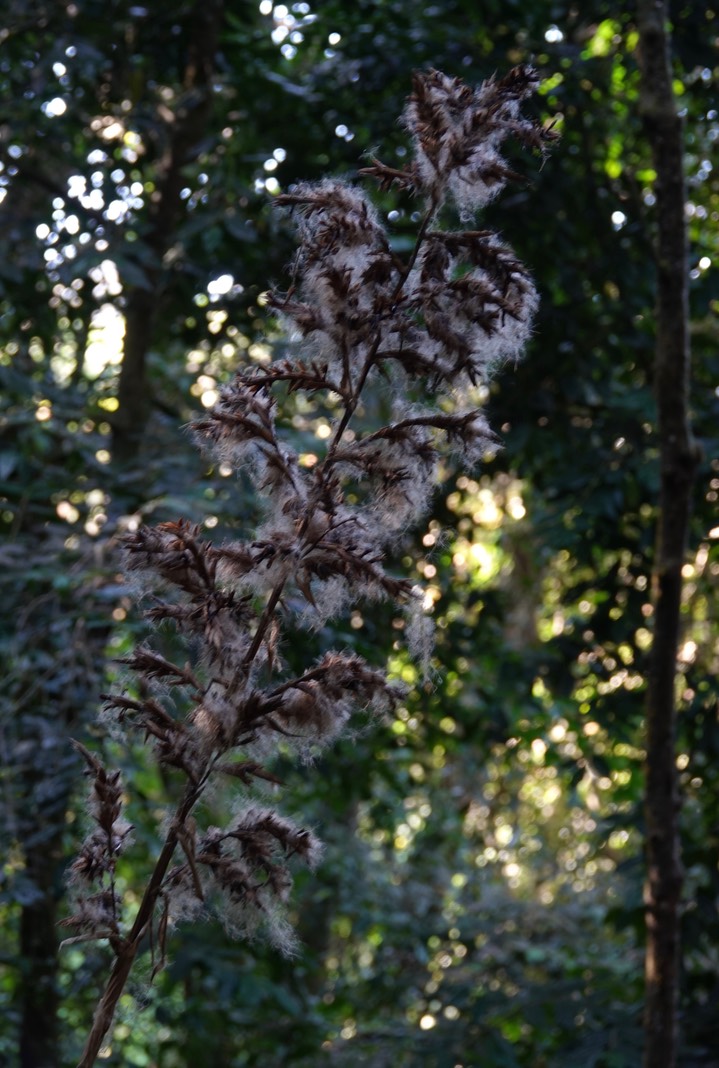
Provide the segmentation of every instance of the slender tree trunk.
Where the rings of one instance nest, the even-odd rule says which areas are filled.
[[[182,203],[180,194],[186,180],[182,170],[196,155],[198,145],[205,136],[212,112],[212,84],[225,0],[197,0],[190,13],[191,43],[183,77],[184,101],[168,120],[168,147],[159,165],[155,193],[149,205],[146,244],[150,257],[145,269],[147,280],[146,287],[128,287],[125,314],[126,329],[118,393],[119,408],[113,419],[113,451],[116,459],[123,461],[133,460],[139,450],[150,407],[146,368],[147,355],[153,339],[157,307],[161,296],[163,280],[163,258],[172,244]]]
[[[37,901],[22,908],[20,926],[20,960],[23,966],[20,1035],[20,1068],[56,1068],[59,1064],[57,1011],[59,1000],[57,980],[57,915],[56,904],[62,853],[62,834],[60,830],[43,849],[28,849],[26,853],[26,873],[38,891]]]
[[[657,318],[655,380],[661,471],[658,530],[653,580],[654,626],[646,707],[646,759],[645,802],[647,870],[645,892],[647,935],[645,974],[645,1068],[673,1068],[677,1063],[680,941],[680,898],[682,882],[679,818],[680,803],[676,766],[676,665],[680,631],[681,575],[687,545],[693,482],[697,459],[688,416],[689,360],[687,244],[683,168],[682,124],[673,95],[666,0],[638,0],[638,23],[642,72],[640,107],[651,145],[656,175],[657,259]]]
[[[1,754],[7,775],[7,839],[15,842],[22,858],[26,886],[33,894],[23,899],[20,908],[16,964],[18,978],[16,1000],[18,1025],[16,1058],[11,1063],[22,1068],[60,1068],[58,1007],[60,1003],[58,907],[64,892],[66,814],[78,769],[68,758],[68,731],[79,727],[97,702],[107,627],[87,629],[82,622],[82,613],[93,613],[94,596],[90,590],[75,591],[74,619],[67,626],[68,602],[48,587],[29,601],[25,585],[25,603],[18,600],[8,606],[15,619],[17,629],[9,659],[19,667],[5,679],[7,712]],[[40,543],[42,528],[31,515],[22,536],[30,559]],[[67,559],[60,557],[57,567],[67,566]]]

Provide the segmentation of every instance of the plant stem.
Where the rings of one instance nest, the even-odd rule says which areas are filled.
[[[264,608],[251,644],[242,664],[245,669],[249,668],[258,652],[282,594],[287,578],[283,578],[275,586]]]
[[[147,886],[132,928],[117,956],[95,1014],[92,1026],[77,1068],[91,1068],[94,1064],[113,1019],[118,1001],[123,991],[138,952],[141,940],[152,920],[154,908],[178,841],[176,828],[184,823],[200,796],[204,785],[204,779],[198,784],[188,784]]]
[[[355,411],[369,374],[374,363],[382,338],[382,331],[378,329],[376,336],[366,359],[355,388],[348,400],[341,420],[334,434],[326,455],[320,466],[320,470],[331,464],[334,453],[339,446],[344,433]],[[391,300],[392,304],[396,304],[407,279],[413,268],[430,223],[435,214],[437,203],[432,199],[423,218],[410,258],[397,284]]]

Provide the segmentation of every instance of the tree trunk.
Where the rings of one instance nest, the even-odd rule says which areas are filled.
[[[17,626],[9,660],[16,666],[5,679],[2,757],[6,765],[4,846],[11,843],[22,859],[23,895],[21,899],[16,964],[18,978],[15,993],[18,1021],[17,1050],[12,1064],[24,1068],[59,1068],[61,1061],[58,1011],[60,1000],[58,945],[59,941],[58,915],[64,889],[66,815],[80,769],[70,755],[69,734],[81,728],[96,705],[104,671],[104,650],[110,628],[103,625],[86,626],[84,621],[96,617],[101,603],[89,586],[77,588],[66,598],[47,588],[28,601],[27,582],[8,606]],[[29,560],[40,545],[40,533],[34,529],[36,517],[22,533]],[[69,566],[67,556],[56,555],[57,569]]]
[[[19,949],[22,965],[20,1041],[20,1068],[56,1068],[59,1064],[57,1011],[59,1000],[57,981],[57,914],[56,905],[62,853],[62,831],[60,830],[43,849],[29,849],[26,854],[26,873],[38,890],[38,897],[33,904],[24,905],[21,912]]]
[[[641,73],[640,108],[651,145],[656,175],[657,261],[657,290],[655,384],[661,468],[658,529],[653,578],[654,624],[646,706],[645,816],[647,869],[645,891],[647,935],[645,973],[645,1068],[673,1068],[677,1063],[680,939],[680,898],[682,882],[679,819],[680,804],[676,764],[676,667],[680,628],[682,569],[686,553],[697,452],[691,434],[688,411],[689,361],[687,244],[683,168],[682,123],[676,106],[672,84],[666,0],[638,0]]]
[[[118,391],[119,408],[113,418],[113,454],[120,462],[132,460],[138,453],[150,408],[146,368],[147,354],[152,343],[157,308],[161,295],[163,279],[163,258],[172,244],[182,203],[180,193],[187,181],[182,170],[195,156],[197,147],[205,135],[212,112],[212,83],[224,6],[223,0],[197,0],[190,14],[191,42],[183,78],[184,100],[169,119],[167,150],[159,163],[155,194],[148,206],[148,231],[145,241],[148,253],[148,263],[144,265],[147,282],[144,287],[128,287],[125,311],[125,339]]]

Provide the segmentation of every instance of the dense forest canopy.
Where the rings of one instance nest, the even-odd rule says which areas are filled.
[[[407,160],[408,134],[398,122],[414,70],[435,67],[472,84],[530,61],[543,78],[532,117],[555,124],[562,140],[545,161],[516,148],[509,159],[518,176],[475,224],[498,231],[532,272],[541,302],[524,360],[504,368],[487,393],[486,408],[502,446],[471,474],[447,465],[431,518],[403,538],[393,566],[424,584],[437,630],[430,680],[425,683],[400,641],[403,619],[387,604],[359,608],[282,653],[297,668],[333,646],[355,651],[410,684],[411,694],[387,722],[342,743],[312,767],[277,764],[287,808],[315,827],[327,846],[318,872],[297,877],[291,910],[303,949],[289,962],[263,943],[232,942],[214,922],[180,926],[168,940],[168,966],[149,984],[149,963],[127,989],[103,1063],[132,1066],[373,1064],[636,1066],[642,1050],[645,700],[653,625],[652,574],[660,478],[655,386],[657,175],[641,110],[637,17],[612,5],[448,0],[424,7],[393,0],[280,4],[212,0],[149,4],[4,0],[0,77],[6,106],[0,126],[0,506],[5,684],[2,691],[3,837],[0,1060],[56,1066],[76,1064],[110,956],[102,942],[58,948],[66,909],[64,872],[84,832],[82,762],[69,744],[73,736],[124,769],[136,842],[117,870],[130,895],[147,875],[176,779],[157,769],[142,746],[125,747],[97,718],[101,693],[126,681],[118,664],[146,634],[147,625],[120,565],[118,538],[142,524],[188,518],[210,539],[244,535],[260,514],[248,482],[200,455],[182,427],[212,404],[238,367],[261,367],[287,343],[265,293],[286,283],[295,240],[290,221],[272,202],[296,183],[340,174],[353,183],[373,155],[400,169]],[[683,885],[680,1065],[716,1063],[719,921],[718,711],[719,426],[719,188],[716,170],[719,9],[690,2],[672,4],[673,88],[684,127],[693,428],[700,450],[684,576],[677,693]],[[327,436],[331,414],[295,395],[282,414],[297,451],[311,461]],[[390,189],[372,194],[399,255],[411,248],[418,206],[408,193]],[[166,655],[182,658],[175,636],[162,632]],[[381,414],[385,399],[380,389],[367,400]]]

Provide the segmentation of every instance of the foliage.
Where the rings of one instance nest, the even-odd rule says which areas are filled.
[[[208,478],[176,429],[259,341],[259,286],[280,276],[291,242],[266,203],[299,178],[352,172],[380,130],[391,130],[413,68],[433,65],[473,82],[530,58],[547,77],[541,108],[559,115],[563,146],[533,182],[504,200],[496,223],[535,276],[541,299],[530,355],[493,385],[488,410],[505,446],[487,471],[473,481],[448,468],[445,504],[420,535],[398,548],[435,592],[438,678],[392,727],[323,758],[318,777],[287,771],[288,786],[328,843],[319,886],[299,886],[295,908],[307,953],[289,966],[262,952],[230,949],[210,929],[185,931],[172,943],[173,968],[127,998],[111,1062],[185,1064],[214,1048],[227,1064],[351,1058],[382,1020],[384,1040],[411,1063],[419,1043],[454,1034],[467,1065],[478,1045],[466,1029],[483,1025],[482,1063],[533,1063],[556,984],[581,961],[606,1046],[595,1063],[634,1063],[640,967],[634,950],[641,943],[641,719],[647,648],[657,449],[650,376],[653,323],[653,172],[637,114],[636,34],[631,15],[599,1],[586,5],[451,2],[422,9],[401,2],[333,3],[263,15],[253,6],[227,3],[207,136],[184,166],[187,190],[166,254],[147,371],[152,408],[140,460],[122,467],[111,457],[110,432],[117,387],[109,306],[121,309],[142,268],[148,203],[169,115],[181,99],[190,5],[154,5],[151,19],[130,3],[87,3],[74,18],[63,4],[10,4],[1,75],[13,115],[3,128],[2,309],[4,652],[14,679],[35,677],[41,637],[70,661],[79,618],[113,656],[125,656],[142,630],[116,577],[115,535],[130,514],[157,522],[188,511],[211,532],[225,517],[229,481],[218,469]],[[716,1039],[717,790],[716,613],[716,306],[717,184],[710,163],[716,128],[715,12],[708,5],[680,4],[675,8],[675,88],[686,111],[695,428],[704,448],[686,576],[681,733],[685,886],[682,1064],[710,1064]],[[16,835],[3,883],[3,1054],[14,1061],[22,1002],[16,960],[25,868]],[[72,948],[61,964],[63,1063],[72,1064],[103,955]],[[454,1021],[433,1006],[429,962],[446,977],[478,986],[496,977],[492,1014],[467,998]],[[476,950],[441,965],[444,941],[471,945],[471,913],[480,901],[508,959],[494,977]],[[395,635],[390,614],[380,609],[355,613],[335,638],[363,654]],[[578,1019],[561,1021],[542,1054],[552,1064],[584,1063],[571,1044],[592,1036]],[[527,901],[547,964],[511,958],[530,913],[503,930],[508,913]],[[5,753],[33,730],[16,689],[2,695]],[[5,788],[6,828],[37,804],[15,772]],[[516,986],[542,1010],[525,1036],[504,1025],[517,1003]],[[393,245],[406,250],[414,202],[390,203]],[[88,196],[97,172],[106,204],[95,209],[68,193],[67,175],[83,175]],[[316,417],[299,406],[291,421],[300,448],[315,452]],[[72,713],[89,719],[100,681],[85,674]],[[51,624],[40,614],[31,629],[22,610],[58,586]],[[148,768],[143,783],[148,814],[165,798],[164,781]],[[382,147],[387,164],[404,166],[400,129]],[[462,873],[467,878],[454,913],[442,892]],[[43,253],[77,244],[77,253],[56,267]],[[407,980],[402,1002],[381,982],[386,974]],[[129,132],[142,129],[146,151],[132,162]],[[138,814],[136,836],[149,841],[153,822]],[[128,129],[115,139],[101,135],[117,117]],[[41,105],[60,97],[64,113],[46,115]],[[54,681],[49,699],[32,710],[58,711]],[[109,203],[137,200],[110,220]],[[76,234],[63,227],[63,212],[78,217]],[[418,1026],[425,1011],[438,1022],[425,1031]]]

